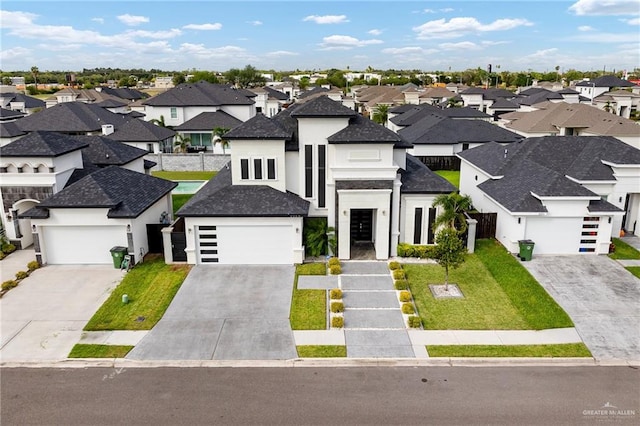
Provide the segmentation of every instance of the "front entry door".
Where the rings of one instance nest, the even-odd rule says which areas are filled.
[[[373,241],[372,235],[373,209],[351,209],[350,229],[351,243],[360,242],[369,242]]]

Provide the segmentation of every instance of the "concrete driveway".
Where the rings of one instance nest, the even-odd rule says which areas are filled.
[[[289,320],[289,315],[294,275],[294,266],[240,265],[194,266],[163,317],[126,357],[130,359],[161,360],[227,360],[231,359],[240,360],[290,359],[298,356]]]
[[[62,360],[66,358],[72,348],[80,339],[83,327],[123,278],[124,272],[107,265],[50,265],[35,271],[18,286],[7,293],[0,300],[1,333],[0,346],[0,361]]]
[[[574,256],[536,256],[534,251],[533,259],[522,263],[537,280],[571,317],[579,334],[596,359],[601,360],[614,359],[631,360],[640,361],[640,281],[623,268],[619,263],[605,256],[578,255]]]

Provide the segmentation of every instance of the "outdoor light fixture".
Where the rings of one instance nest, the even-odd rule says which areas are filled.
[[[129,223],[126,228],[127,233],[130,233],[131,231],[131,226]]]
[[[343,215],[347,216],[345,215],[347,215],[347,211],[345,210],[343,210]]]

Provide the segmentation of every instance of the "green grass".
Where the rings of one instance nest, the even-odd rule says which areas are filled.
[[[298,356],[302,358],[321,358],[330,357],[332,358],[337,357],[346,357],[347,351],[346,346],[330,345],[310,345],[306,346],[297,346]]]
[[[327,311],[325,290],[298,290],[297,285],[299,275],[326,275],[326,265],[323,263],[310,263],[296,266],[295,279],[291,305],[290,318],[291,326],[293,330],[322,330],[326,329],[326,319]]]
[[[457,188],[459,188],[460,176],[460,171],[443,170],[439,170],[434,172],[444,178]]]
[[[88,331],[111,330],[149,330],[159,321],[190,270],[190,265],[166,265],[162,257],[155,257],[135,266],[125,277],[85,326],[84,330]],[[122,304],[122,294],[127,294],[129,298],[129,303]]]
[[[498,242],[492,239],[476,240],[476,255],[500,286],[527,324],[527,328],[534,329],[544,329],[573,327],[573,323],[567,314],[525,268]]]
[[[115,345],[80,344],[76,344],[72,349],[68,357],[71,358],[124,358],[127,354],[135,346]]]
[[[591,353],[583,343],[572,343],[570,344],[519,345],[453,345],[431,346],[426,347],[430,357],[592,357]]]
[[[173,194],[172,197],[173,211],[174,215],[194,194]]]
[[[180,180],[208,180],[215,176],[218,173],[215,171],[153,171],[152,174],[153,176],[169,180],[179,181]]]
[[[640,279],[640,266],[632,266],[624,268],[627,270],[633,275],[637,278]]]
[[[611,259],[632,259],[630,260],[640,259],[640,252],[620,239],[618,238],[612,238],[612,242],[614,243],[615,247],[615,252],[608,255]]]

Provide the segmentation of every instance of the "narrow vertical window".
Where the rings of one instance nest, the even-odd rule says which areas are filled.
[[[241,172],[241,179],[244,180],[248,180],[249,178],[249,160],[247,159],[242,159],[240,160]]]
[[[420,207],[415,208],[414,221],[414,233],[413,244],[421,244],[422,228],[423,209]]]
[[[318,148],[318,207],[322,208],[326,207],[326,145],[319,145]]]
[[[312,152],[313,147],[310,145],[305,145],[305,180],[305,197],[309,197],[309,198],[313,196],[313,165],[312,161],[313,157],[313,150]]]
[[[271,180],[275,180],[276,178],[276,160],[272,158],[271,159],[267,159],[267,179]]]
[[[436,209],[434,208],[429,208],[428,229],[427,242],[428,244],[432,244],[434,243],[434,239],[433,224],[435,220],[436,214]]]
[[[261,180],[263,172],[262,167],[262,159],[258,158],[254,160],[254,179],[257,180]]]
[[[170,116],[172,119],[176,119],[177,117],[177,108],[175,107],[171,107],[170,110]]]

